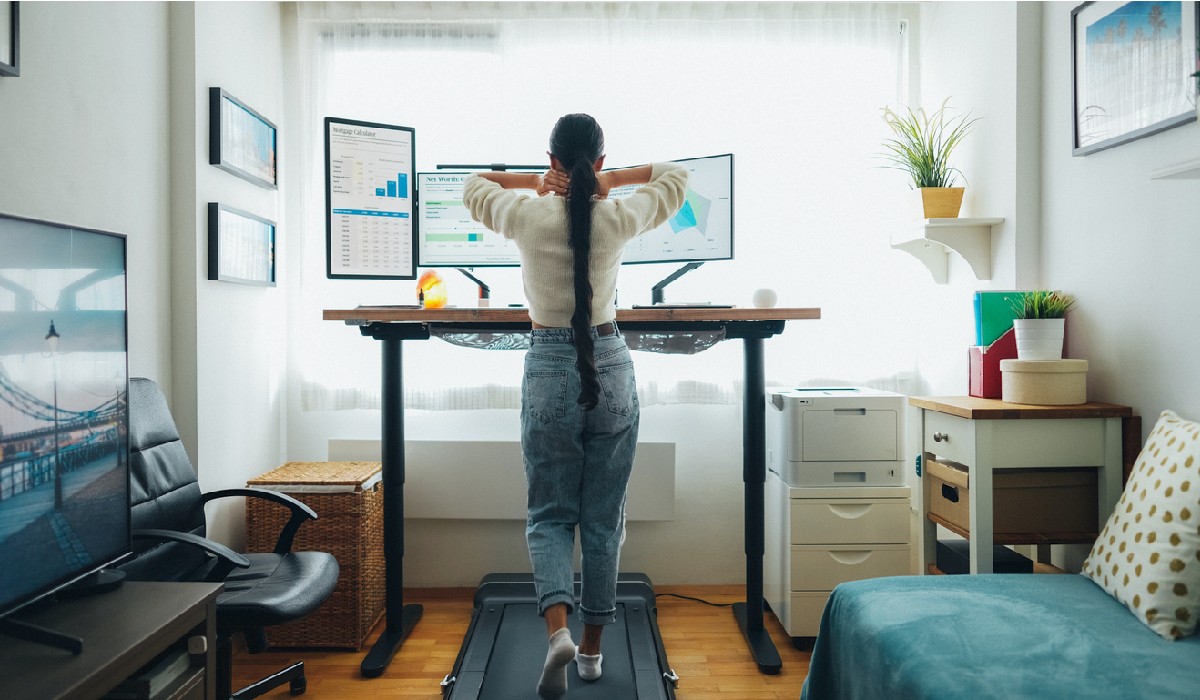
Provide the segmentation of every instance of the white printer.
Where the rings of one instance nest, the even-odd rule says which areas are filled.
[[[778,474],[784,483],[793,487],[899,486],[905,483],[902,453],[904,402],[904,395],[868,388],[838,387],[770,389],[766,392],[766,461],[768,470]]]

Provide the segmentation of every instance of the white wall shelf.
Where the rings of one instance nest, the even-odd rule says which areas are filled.
[[[993,227],[1004,222],[1004,218],[937,218],[921,220],[914,228],[892,237],[892,247],[907,252],[917,258],[930,270],[935,282],[945,284],[948,280],[948,256],[952,250],[962,257],[971,268],[977,279],[991,280],[991,237]]]
[[[1180,163],[1156,169],[1151,172],[1151,179],[1200,179],[1200,157]]]

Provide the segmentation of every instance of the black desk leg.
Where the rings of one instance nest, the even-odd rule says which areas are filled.
[[[372,678],[382,674],[421,616],[424,608],[418,604],[403,605],[404,508],[403,488],[405,479],[404,400],[402,376],[402,343],[401,339],[383,338],[382,343],[382,477],[384,488],[384,544],[385,566],[386,628],[362,662],[360,668],[362,676]]]
[[[764,542],[765,436],[765,379],[763,355],[763,342],[761,338],[747,337],[744,341],[744,355],[743,476],[745,495],[744,509],[746,566],[746,603],[734,603],[733,613],[745,637],[753,657],[762,673],[772,675],[780,673],[782,664],[780,656],[764,625],[763,568]]]

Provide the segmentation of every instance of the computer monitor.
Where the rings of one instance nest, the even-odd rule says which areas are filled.
[[[733,258],[733,155],[725,154],[707,157],[673,160],[689,170],[689,182],[685,202],[679,212],[662,225],[637,237],[626,246],[623,263],[700,262]],[[517,266],[520,261],[516,245],[474,221],[462,201],[463,183],[471,173],[438,171],[417,174],[418,202],[418,261],[420,266],[467,268]],[[632,195],[638,186],[627,186],[610,191],[609,198],[621,199]]]
[[[519,266],[520,260],[516,244],[473,220],[463,201],[463,185],[472,172],[437,171],[417,173],[418,211],[418,264],[424,267],[455,267],[462,268]],[[535,191],[520,191],[535,196]]]
[[[120,235],[0,215],[0,352],[0,623],[6,614],[118,561],[131,552],[127,386],[126,239]]]
[[[633,239],[626,246],[623,259],[623,264],[682,262],[699,262],[733,259],[733,154],[673,160],[690,171],[685,201],[680,210],[664,224]],[[610,199],[622,199],[633,194],[637,186],[628,186],[609,192]]]
[[[412,184],[415,158],[415,129],[409,127],[330,117],[325,117],[326,273],[330,279],[416,279],[416,266]]]

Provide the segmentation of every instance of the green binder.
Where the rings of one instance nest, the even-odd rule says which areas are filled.
[[[1012,307],[1011,299],[1022,292],[1010,290],[1002,291],[976,291],[974,298],[976,345],[986,346],[990,345],[1013,326],[1013,320],[1015,313]]]

